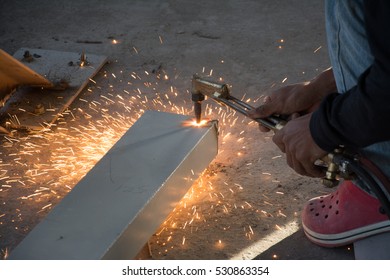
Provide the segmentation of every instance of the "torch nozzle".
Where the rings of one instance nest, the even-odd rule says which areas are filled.
[[[196,122],[197,123],[199,124],[201,120],[201,102],[199,101],[195,102],[194,103],[194,111]]]

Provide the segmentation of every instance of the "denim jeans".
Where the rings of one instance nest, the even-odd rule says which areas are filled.
[[[357,84],[358,77],[373,63],[373,57],[367,40],[364,19],[364,7],[363,0],[325,0],[325,22],[327,34],[327,41],[330,59],[338,90],[342,94]],[[378,166],[387,177],[390,178],[390,141],[377,143],[362,149],[361,154]]]

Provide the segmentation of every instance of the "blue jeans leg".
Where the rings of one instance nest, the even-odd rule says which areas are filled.
[[[327,41],[330,59],[338,90],[341,94],[345,92],[356,85],[358,78],[373,62],[373,58],[366,36],[366,32],[364,23],[363,0],[325,0],[325,13],[327,37]]]

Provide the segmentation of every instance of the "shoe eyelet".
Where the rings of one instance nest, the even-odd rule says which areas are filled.
[[[386,213],[385,209],[381,206],[379,208],[379,212],[382,214],[386,214]]]

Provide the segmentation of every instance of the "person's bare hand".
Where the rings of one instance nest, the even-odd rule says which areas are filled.
[[[304,114],[307,112],[312,111],[315,107],[319,105],[320,99],[315,93],[311,92],[311,89],[308,83],[301,83],[297,84],[294,84],[283,87],[271,93],[271,95],[265,97],[262,105],[253,110],[248,113],[251,118],[265,118],[271,115],[280,115],[289,116],[296,113],[300,114]],[[260,130],[265,132],[269,131],[269,129],[260,125]]]
[[[313,177],[322,177],[325,175],[324,170],[314,164],[319,159],[323,158],[328,153],[321,149],[314,141],[311,135],[309,127],[310,120],[312,113],[307,114],[293,119],[288,122],[283,129],[277,131],[273,137],[273,141],[279,148],[282,152],[286,153],[286,156],[288,165],[298,173],[302,175]]]
[[[276,90],[264,98],[262,105],[249,112],[249,117],[254,118],[265,118],[272,115],[281,115],[290,117],[294,114],[303,115],[314,111],[318,107],[324,96],[336,90],[336,87],[333,75],[332,69],[328,69],[309,82],[305,82],[289,85]],[[260,130],[264,132],[270,131],[269,129],[260,125]]]

